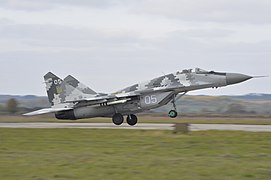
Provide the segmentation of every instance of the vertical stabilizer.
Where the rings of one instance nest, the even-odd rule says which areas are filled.
[[[93,95],[97,94],[93,91],[89,91],[91,90],[86,87],[84,89],[84,85],[75,81],[68,81],[67,83],[67,77],[64,81],[60,78],[53,74],[54,73],[48,72],[44,77],[48,98],[52,106],[54,106],[65,103],[71,103],[82,100],[88,98],[93,98]],[[72,80],[69,77],[68,80]],[[93,92],[96,94],[91,94],[89,93],[94,93]],[[90,92],[88,93],[83,93],[85,92]]]
[[[85,85],[77,80],[77,79],[70,75],[68,76],[63,80],[67,83],[76,89],[80,91],[85,94],[96,95],[98,94],[96,92]]]
[[[49,101],[50,102],[52,106],[63,103],[64,101],[64,99],[61,99],[61,94],[65,93],[64,92],[62,85],[63,80],[58,77],[52,73],[50,72],[44,76],[45,83],[46,85],[46,89]]]

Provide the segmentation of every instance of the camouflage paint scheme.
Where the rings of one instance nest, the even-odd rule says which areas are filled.
[[[119,91],[111,94],[97,93],[83,84],[73,77],[69,75],[63,80],[50,72],[45,75],[44,78],[49,101],[53,107],[29,113],[25,115],[35,115],[54,112],[56,114],[56,118],[61,119],[70,119],[72,120],[77,119],[99,117],[112,117],[115,113],[120,113],[123,115],[128,115],[141,112],[168,104],[169,102],[173,102],[173,107],[176,111],[174,101],[183,95],[190,91],[207,88],[217,88],[245,81],[252,78],[251,76],[233,73],[222,73],[211,71],[207,71],[197,68],[193,72],[192,69],[184,70],[180,72],[173,73],[158,77],[148,81],[136,84]]]

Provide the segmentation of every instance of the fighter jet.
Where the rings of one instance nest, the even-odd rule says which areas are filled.
[[[114,93],[108,94],[102,93],[98,93],[86,86],[70,75],[63,80],[50,72],[44,76],[48,98],[52,108],[43,109],[25,114],[27,116],[44,114],[49,113],[55,113],[55,118],[62,120],[74,120],[87,118],[104,117],[110,117],[115,125],[121,125],[124,121],[124,116],[127,116],[126,122],[132,126],[136,125],[138,121],[136,114],[148,110],[160,107],[172,102],[172,108],[168,114],[170,118],[176,118],[178,115],[176,105],[176,100],[177,100],[186,94],[191,91],[208,88],[215,88],[222,87],[239,83],[246,81],[255,77],[237,73],[228,73],[211,71],[207,71],[197,68],[195,70],[189,69],[161,76],[148,81],[136,84]]]

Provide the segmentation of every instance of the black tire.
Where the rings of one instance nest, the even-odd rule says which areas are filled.
[[[128,125],[133,126],[137,124],[138,120],[137,116],[136,116],[132,114],[130,115],[128,115],[127,118],[127,124],[130,124]]]
[[[121,125],[124,121],[124,117],[121,115],[123,114],[118,113],[114,114],[114,116],[112,118],[112,122],[116,125]]]
[[[171,110],[168,114],[170,118],[175,118],[179,115],[178,114],[175,110]]]

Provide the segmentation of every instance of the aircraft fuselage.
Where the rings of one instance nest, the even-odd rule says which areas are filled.
[[[101,117],[112,117],[115,113],[119,113],[123,115],[135,114],[141,112],[148,110],[157,108],[165,105],[169,103],[181,93],[186,93],[190,91],[208,88],[216,88],[225,86],[241,82],[251,78],[252,77],[240,74],[210,72],[201,72],[200,70],[193,72],[190,70],[183,70],[185,71],[166,75],[128,87],[113,94],[123,94],[136,93],[141,95],[124,103],[110,105],[103,103],[93,106],[88,106],[78,107],[70,111],[56,112],[56,118],[61,119],[71,119],[71,120],[88,118]]]

